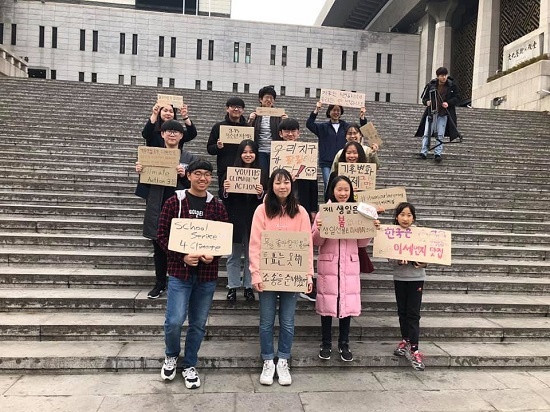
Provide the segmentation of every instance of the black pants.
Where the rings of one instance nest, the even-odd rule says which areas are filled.
[[[395,291],[401,334],[402,338],[410,341],[411,345],[418,345],[419,339],[419,330],[420,312],[422,300],[422,294],[424,281],[400,281],[394,280]]]
[[[332,340],[332,335],[331,331],[332,325],[332,316],[321,316],[322,336],[322,342],[323,346],[331,346]],[[349,334],[350,330],[351,316],[347,316],[349,317],[339,318],[339,334],[338,343],[349,343]]]
[[[155,267],[156,283],[162,285],[166,286],[167,266],[168,266],[167,259],[167,255],[157,242],[158,241],[153,241],[154,253],[154,261]]]

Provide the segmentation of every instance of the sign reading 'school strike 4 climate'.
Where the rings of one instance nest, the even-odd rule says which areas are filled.
[[[217,256],[232,254],[232,245],[233,225],[230,223],[214,221],[203,219],[179,218],[174,218],[171,222],[168,249],[177,252],[188,254],[201,254]]]

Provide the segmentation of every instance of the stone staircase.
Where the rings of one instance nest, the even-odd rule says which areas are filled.
[[[144,142],[140,133],[160,88],[21,79],[0,78],[0,295],[0,370],[158,370],[163,354],[163,322],[165,299],[151,301],[145,297],[153,282],[152,246],[141,235],[144,202],[132,194],[137,180],[133,168],[138,146]],[[421,343],[428,367],[483,366],[550,366],[544,343],[550,340],[550,219],[546,213],[550,199],[550,119],[545,113],[458,109],[458,121],[465,142],[446,145],[443,164],[415,159],[420,140],[412,138],[423,109],[419,106],[390,103],[368,103],[367,112],[385,141],[380,156],[383,168],[377,173],[377,187],[406,186],[409,200],[418,207],[418,224],[453,231],[453,266],[430,266],[424,299]],[[406,362],[391,355],[399,334],[391,276],[386,262],[375,260],[376,273],[363,276],[363,315],[352,319],[351,335],[356,367],[406,367]],[[258,305],[245,303],[241,295],[236,305],[226,303],[224,263],[200,357],[200,368],[259,366]],[[169,92],[182,93],[198,130],[198,138],[186,144],[187,149],[213,161],[205,149],[211,125],[223,118],[227,93],[176,89]],[[298,301],[292,367],[308,368],[326,365],[317,358],[320,322],[310,301]],[[279,97],[276,103],[301,122],[303,139],[315,140],[304,126],[315,99]],[[255,95],[244,95],[247,114],[255,107]],[[347,109],[344,118],[354,120],[353,109]],[[328,364],[342,366],[334,358]],[[389,215],[381,219],[390,223]]]

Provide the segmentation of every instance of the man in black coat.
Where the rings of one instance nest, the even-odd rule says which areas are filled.
[[[425,87],[421,96],[423,104],[427,106],[415,136],[418,137],[423,137],[422,144],[422,148],[419,156],[422,160],[427,158],[429,136],[437,129],[437,137],[436,146],[434,150],[435,162],[442,162],[443,142],[444,136],[449,136],[451,141],[459,136],[456,126],[457,122],[455,107],[460,101],[460,96],[458,87],[454,80],[448,76],[448,70],[444,67],[439,67],[436,72],[437,78],[431,80]],[[431,102],[431,98],[435,94],[437,98],[436,102]],[[429,117],[432,117],[431,130],[430,125]],[[432,113],[432,107],[438,110]],[[448,122],[448,116],[453,120]]]

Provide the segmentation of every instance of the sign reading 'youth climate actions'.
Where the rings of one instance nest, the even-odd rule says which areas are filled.
[[[317,180],[318,143],[291,141],[273,141],[271,145],[270,174],[277,169],[285,169],[296,179],[313,180]]]

